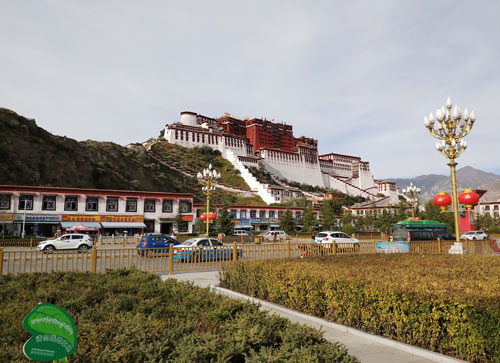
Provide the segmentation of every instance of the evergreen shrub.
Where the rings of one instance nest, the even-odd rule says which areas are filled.
[[[105,274],[73,273],[30,274],[16,276],[8,275],[0,278],[0,297],[3,303],[0,307],[0,362],[27,361],[22,352],[23,344],[32,336],[21,327],[24,317],[40,302],[53,303],[67,310],[75,322],[78,335],[78,345],[76,353],[69,358],[71,362],[165,362],[169,361],[194,362],[356,362],[356,358],[348,355],[346,349],[338,344],[329,344],[318,330],[290,323],[288,320],[261,312],[256,305],[231,299],[194,286],[171,279],[163,282],[159,276],[133,270],[115,270]]]
[[[500,362],[500,260],[498,256],[436,255],[415,255],[390,254],[384,255],[329,256],[280,261],[276,260],[239,262],[225,266],[221,274],[221,286],[332,321],[409,344],[470,361],[484,362],[489,361]]]

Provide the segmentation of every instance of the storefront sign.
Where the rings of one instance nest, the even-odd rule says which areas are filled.
[[[182,218],[183,221],[193,221],[193,215],[183,215]]]
[[[24,214],[16,214],[15,217],[15,221],[18,222],[22,222],[24,219],[26,223],[46,222],[50,222],[59,223],[61,219],[61,215],[46,215],[26,214],[24,217]]]
[[[13,219],[13,215],[11,214],[0,214],[0,221],[12,221]]]
[[[377,253],[409,253],[409,243],[404,241],[398,241],[396,242],[375,242],[376,252]]]
[[[74,353],[77,347],[77,333],[75,325],[70,315],[63,309],[55,305],[47,303],[41,303],[34,308],[25,318],[23,322],[24,329],[33,335],[24,345],[23,350],[24,354],[30,359],[38,361],[53,361],[62,359]]]
[[[92,215],[61,215],[61,221],[74,222],[143,222],[145,217],[141,216],[114,216]]]

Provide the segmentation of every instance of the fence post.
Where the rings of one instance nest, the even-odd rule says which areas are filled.
[[[3,274],[3,254],[4,256],[3,248],[0,248],[0,276],[4,275]]]
[[[438,236],[437,243],[438,241],[438,253],[441,254],[441,240]]]
[[[96,272],[97,268],[97,250],[95,244],[92,249],[91,260],[91,272],[94,273]]]
[[[173,255],[174,257],[174,247],[173,249],[174,244],[172,243],[169,248],[168,261],[169,267],[168,265],[169,271],[169,275],[173,275],[173,270],[174,260]]]
[[[237,244],[235,241],[233,244],[233,261],[236,261],[237,259]]]
[[[33,245],[33,239],[31,236],[30,241],[30,251],[32,249]]]
[[[337,251],[336,243],[335,239],[332,243],[332,254],[335,255],[336,255],[336,249]]]
[[[291,256],[291,249],[290,242],[291,241],[287,240],[287,243],[286,256],[288,260]]]
[[[243,237],[243,235],[239,236],[242,237],[240,239],[240,243],[243,244],[244,235]]]
[[[373,249],[373,253],[376,254],[376,243],[374,239],[372,239]]]
[[[469,250],[469,241],[466,237],[465,242],[465,246],[468,253]]]

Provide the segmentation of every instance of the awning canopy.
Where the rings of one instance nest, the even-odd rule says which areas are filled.
[[[145,224],[141,222],[101,222],[103,228],[146,228]]]
[[[67,228],[67,231],[75,231],[79,232],[84,231],[92,231],[99,228],[90,228],[86,226],[81,223],[79,223],[73,227],[69,228]]]
[[[271,224],[270,227],[274,228],[278,228],[281,226],[277,224]]]
[[[65,229],[70,228],[72,228],[79,224],[81,224],[86,227],[92,229],[99,229],[101,228],[101,224],[98,222],[59,222],[61,223],[61,227]]]

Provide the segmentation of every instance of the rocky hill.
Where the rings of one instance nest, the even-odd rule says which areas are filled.
[[[483,189],[489,191],[480,199],[483,201],[491,201],[500,199],[500,176],[492,173],[488,173],[478,169],[466,165],[465,167],[458,169],[456,174],[458,190],[471,189]],[[430,174],[432,175],[424,175],[411,179],[388,179],[395,182],[401,190],[410,185],[410,182],[421,188],[421,200],[426,201],[431,199],[440,192],[447,192],[451,193],[451,180],[450,176]]]
[[[73,139],[54,135],[37,126],[35,120],[26,118],[8,109],[0,108],[0,184],[26,185],[128,190],[134,190],[194,193],[196,203],[203,200],[197,180],[162,164],[150,156],[142,145],[136,145],[128,148],[109,142],[98,142],[89,140],[80,142]],[[208,158],[217,157],[186,149],[181,152],[185,158],[177,160],[179,165],[195,160],[197,166],[208,166]],[[225,175],[234,175],[226,180],[226,184],[234,183],[239,187],[246,187],[243,180],[234,177],[235,171],[229,163],[223,165]],[[169,145],[165,145],[164,155],[172,154],[172,150],[168,150]],[[236,196],[220,192],[232,198],[233,203]],[[155,146],[161,152],[161,145]]]

